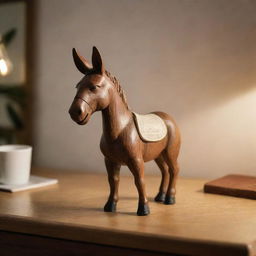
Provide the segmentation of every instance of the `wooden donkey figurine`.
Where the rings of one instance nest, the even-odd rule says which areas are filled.
[[[175,186],[179,169],[177,161],[180,145],[180,135],[179,130],[173,119],[168,114],[161,112],[155,112],[145,115],[139,115],[130,111],[122,88],[116,78],[112,76],[109,72],[105,70],[100,54],[96,47],[93,47],[92,60],[92,66],[86,59],[81,56],[73,48],[73,57],[75,64],[78,69],[84,76],[76,86],[77,92],[69,111],[71,117],[78,125],[83,125],[87,123],[94,112],[98,111],[102,111],[103,129],[103,133],[101,138],[100,147],[105,159],[105,163],[107,171],[110,188],[109,198],[104,207],[104,211],[109,212],[115,212],[118,199],[119,174],[121,165],[127,165],[134,177],[136,187],[138,191],[139,199],[137,215],[142,216],[150,214],[144,183],[144,162],[154,160],[160,169],[162,174],[162,178],[159,191],[155,198],[156,202],[164,202],[164,204],[174,204],[176,191]]]

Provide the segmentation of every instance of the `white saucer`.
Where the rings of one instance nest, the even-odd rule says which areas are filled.
[[[1,190],[9,192],[16,192],[34,188],[37,188],[55,184],[59,183],[57,179],[53,179],[47,178],[31,175],[28,183],[20,185],[11,185],[1,184],[0,182],[0,190]]]

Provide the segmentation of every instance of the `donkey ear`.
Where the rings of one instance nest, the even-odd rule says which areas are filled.
[[[104,67],[102,61],[102,59],[98,50],[95,46],[93,47],[92,60],[93,68],[96,73],[103,74],[104,72]]]
[[[92,70],[92,66],[86,61],[86,59],[81,56],[76,52],[75,48],[73,48],[72,53],[74,61],[75,64],[78,70],[82,73],[86,75],[88,73]]]

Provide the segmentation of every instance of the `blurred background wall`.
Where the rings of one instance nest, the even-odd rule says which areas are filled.
[[[68,114],[68,109],[75,94],[75,86],[82,76],[75,68],[71,55],[71,47],[76,47],[87,59],[91,59],[92,46],[96,45],[101,52],[106,68],[119,79],[127,95],[129,106],[138,113],[145,113],[157,110],[165,111],[174,116],[181,129],[182,139],[182,146],[180,158],[181,176],[214,178],[229,173],[256,174],[256,1],[242,0],[136,0],[39,0],[37,4],[35,58],[36,62],[34,91],[35,101],[33,122],[34,128],[34,165],[41,166],[99,172],[105,172],[103,157],[99,148],[101,133],[101,114],[97,112],[86,126],[79,126],[72,122]],[[159,174],[154,162],[146,164],[146,173]]]

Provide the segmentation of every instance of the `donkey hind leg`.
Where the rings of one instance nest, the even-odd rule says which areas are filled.
[[[169,179],[169,183],[165,199],[164,204],[170,205],[171,204],[175,204],[176,185],[176,183],[179,171],[179,167],[177,161],[177,157],[173,157],[172,155],[167,153],[165,159],[167,164],[169,168],[169,175],[170,175]]]
[[[119,177],[121,165],[118,164],[109,160],[110,159],[105,158],[105,164],[108,174],[108,179],[110,188],[110,192],[108,200],[105,205],[104,207],[104,211],[107,212],[115,212],[118,199],[118,195]]]
[[[168,170],[169,168],[162,155],[160,155],[155,161],[157,165],[161,171],[162,176],[160,185],[158,194],[156,195],[155,200],[157,202],[164,202],[165,200],[167,188],[169,180],[169,172]]]
[[[144,216],[149,214],[150,212],[146,195],[144,180],[144,163],[142,158],[138,158],[134,159],[131,159],[128,164],[128,166],[134,177],[135,184],[137,188],[139,196],[139,199],[137,213],[138,216]]]

